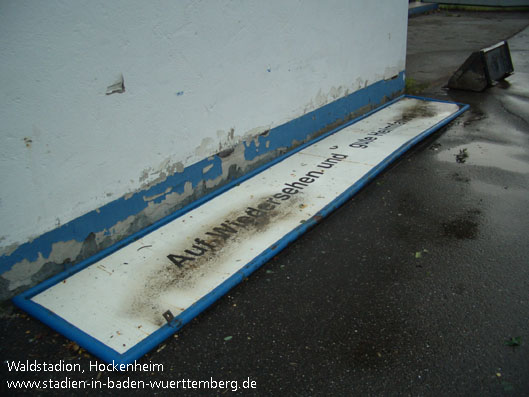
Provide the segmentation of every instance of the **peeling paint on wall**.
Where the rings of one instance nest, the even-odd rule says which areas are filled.
[[[204,168],[202,172],[204,174],[206,174],[213,166],[213,164],[211,164],[205,167]]]
[[[144,201],[151,201],[168,194],[172,189],[172,187],[168,187],[163,193],[161,193],[151,196],[145,196],[143,197]]]
[[[9,290],[15,290],[19,287],[31,284],[32,278],[46,263],[60,263],[71,262],[78,256],[81,251],[83,243],[73,240],[65,242],[57,242],[52,244],[52,248],[49,256],[45,257],[39,252],[37,259],[31,262],[25,259],[17,263],[8,271],[2,274],[2,277],[9,282]]]
[[[195,154],[202,157],[207,156],[215,147],[215,142],[212,137],[207,137],[202,140],[200,146],[195,149]]]
[[[121,74],[117,80],[116,81],[116,82],[111,85],[108,86],[106,91],[106,95],[110,95],[116,93],[124,93],[125,91],[124,78],[122,74]]]
[[[269,151],[277,150],[294,147],[301,143],[313,138],[324,132],[336,127],[336,122],[343,123],[380,105],[393,97],[386,92],[400,92],[404,79],[404,72],[400,72],[397,79],[387,80],[382,80],[366,88],[361,89],[321,107],[316,111],[309,112],[291,122],[271,130],[266,136],[256,136],[253,140],[245,142],[245,159],[249,161]],[[312,131],[310,137],[306,136],[306,131]],[[318,100],[323,101],[323,97],[327,101],[326,96],[321,96]],[[335,95],[340,89],[331,90]]]
[[[15,243],[14,243],[12,244],[11,244],[1,248],[0,251],[0,257],[4,256],[8,256],[10,255],[18,248],[19,244]]]

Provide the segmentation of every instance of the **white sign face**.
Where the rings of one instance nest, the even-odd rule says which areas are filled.
[[[34,296],[31,300],[54,313],[72,325],[120,354],[125,353],[166,324],[163,314],[168,311],[176,317],[213,290],[270,247],[332,202],[341,194],[357,182],[365,180],[366,175],[376,167],[383,168],[388,157],[414,141],[432,127],[451,118],[460,108],[458,104],[405,98],[307,147],[174,220]]]

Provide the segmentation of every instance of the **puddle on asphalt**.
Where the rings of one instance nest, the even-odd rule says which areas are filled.
[[[517,182],[516,184],[511,181],[509,184],[501,185],[490,183],[484,181],[474,180],[471,183],[472,190],[477,193],[482,194],[489,196],[509,198],[517,200],[523,200],[527,199],[527,190],[526,186],[523,181]]]
[[[442,161],[457,163],[458,155],[464,152],[467,155],[463,164],[491,167],[498,168],[506,171],[529,174],[529,161],[523,159],[528,157],[525,149],[511,146],[507,146],[481,141],[476,141],[441,151],[437,154],[437,158]]]

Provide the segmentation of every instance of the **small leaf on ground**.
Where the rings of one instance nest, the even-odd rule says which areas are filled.
[[[234,337],[230,336],[226,336],[224,339],[224,341],[229,341]]]
[[[504,342],[505,345],[514,347],[522,345],[521,344],[521,336],[516,336],[518,337],[512,337]]]
[[[465,163],[467,158],[469,157],[468,152],[466,148],[462,148],[464,149],[460,149],[459,154],[455,155],[456,157],[456,162],[459,163]]]

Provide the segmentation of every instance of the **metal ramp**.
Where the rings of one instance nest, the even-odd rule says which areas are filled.
[[[168,217],[147,230],[130,238],[129,245],[112,247],[14,298],[17,305],[107,362],[126,365],[133,362],[179,329],[299,236],[348,199],[385,168],[415,144],[452,120],[467,109],[466,105],[414,97],[402,97],[329,133],[239,180],[235,181],[215,195],[206,197],[176,216]]]

